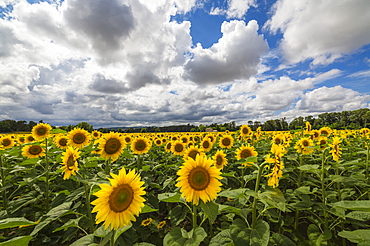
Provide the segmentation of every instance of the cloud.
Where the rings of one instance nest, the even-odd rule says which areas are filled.
[[[229,19],[233,18],[242,19],[247,13],[251,6],[252,7],[257,7],[256,1],[254,0],[228,0],[228,5],[227,9],[223,9],[219,7],[213,7],[210,12],[210,15],[225,15]]]
[[[339,1],[333,0],[322,1],[318,0],[306,0],[302,1],[288,0],[278,0],[272,8],[273,16],[266,23],[264,27],[269,29],[272,33],[283,32],[283,38],[281,41],[280,48],[287,63],[292,64],[302,62],[308,59],[312,59],[312,65],[324,64],[329,64],[346,54],[350,54],[370,42],[370,14],[370,6],[367,0],[358,0],[354,1],[348,0]]]
[[[357,78],[366,78],[370,77],[370,70],[361,70],[363,71],[359,71],[348,76],[348,77]]]
[[[261,56],[268,51],[268,45],[263,36],[258,34],[258,25],[256,21],[251,21],[246,25],[244,21],[239,21],[236,20],[228,22],[223,22],[221,29],[223,35],[211,48],[203,49],[200,44],[192,50],[193,58],[188,61],[184,66],[185,70],[184,78],[195,82],[199,84],[219,84],[225,82],[246,79],[257,74],[258,68],[261,61]]]
[[[107,79],[104,75],[100,74],[97,74],[94,79],[90,86],[90,88],[98,92],[113,94],[116,93],[122,93],[126,91],[127,89],[126,85],[124,82],[115,80],[116,79]]]
[[[97,0],[69,0],[64,8],[63,13],[67,26],[68,25],[73,28],[75,32],[85,34],[91,42],[92,47],[100,56],[102,63],[111,62],[110,58],[111,58],[113,54],[123,48],[123,40],[128,37],[135,25],[135,22],[131,7],[121,3],[116,0],[109,1]]]

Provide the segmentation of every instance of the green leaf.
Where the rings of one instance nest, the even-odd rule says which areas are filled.
[[[22,166],[27,165],[35,165],[39,160],[40,162],[40,158],[30,158],[32,159],[27,159],[23,161],[20,163],[18,164]]]
[[[181,194],[179,193],[161,193],[163,194],[158,194],[158,199],[159,201],[168,202],[183,202],[179,199],[181,198]]]
[[[370,237],[370,230],[363,230],[359,229],[361,230],[347,231],[342,231],[338,233],[339,236],[345,238],[354,243],[358,243],[360,245],[369,245]]]
[[[364,211],[353,211],[344,216],[347,218],[349,218],[361,221],[366,221],[370,220],[370,212]]]
[[[193,230],[189,232],[188,232],[182,228],[174,227],[169,233],[168,232],[164,238],[163,245],[166,246],[197,246],[206,238],[207,234],[202,227],[198,227]]]
[[[73,227],[78,227],[79,220],[83,217],[80,217],[76,219],[71,219],[64,224],[63,226],[59,227],[53,231],[53,233],[59,231],[64,230],[65,232],[68,228]]]
[[[128,224],[130,225],[124,226],[123,228],[119,228],[118,231],[117,229],[114,237],[114,241],[116,241],[122,233],[123,233],[132,227],[132,224]]]
[[[37,224],[37,223],[30,221],[22,217],[23,218],[8,218],[0,221],[0,229],[10,228],[22,226],[34,225]]]
[[[292,246],[296,246],[296,244],[287,237],[281,234],[277,233],[273,233],[271,238],[270,241],[273,245],[277,245]]]
[[[176,207],[169,211],[168,216],[166,216],[170,219],[171,223],[172,224],[176,226],[184,220],[188,212],[188,209],[186,207],[182,206],[176,206]]]
[[[247,226],[245,222],[240,219],[236,219],[230,227],[230,231],[235,245],[238,246],[246,245],[257,246],[267,246],[269,241],[270,228],[268,223],[262,220],[257,220],[257,225],[255,229],[247,228]]]
[[[338,207],[351,210],[361,211],[365,211],[370,212],[370,200],[361,200],[357,201],[340,201],[335,203],[329,204],[327,205],[334,207]]]
[[[40,199],[42,195],[37,195],[37,193],[36,191],[32,191],[23,195],[19,198],[9,203],[9,208],[12,214],[13,213],[14,213],[19,210],[19,209],[28,205],[34,203],[39,199]]]
[[[141,213],[146,213],[158,211],[158,209],[155,209],[147,205],[146,205],[141,209],[143,210],[139,213],[143,214]]]
[[[31,241],[33,237],[31,236],[18,236],[20,237],[16,237],[4,242],[0,243],[0,246],[28,246],[29,242]]]
[[[94,244],[94,236],[93,234],[89,234],[79,239],[70,245],[71,246],[88,246],[92,244]]]
[[[209,244],[209,246],[234,246],[233,240],[232,239],[231,234],[229,229],[225,230],[223,230],[217,234],[217,235],[212,238]]]
[[[315,165],[317,164],[313,165],[303,165],[298,167],[298,169],[300,169],[302,171],[310,172],[314,172],[318,171],[319,167],[319,165]]]
[[[322,233],[318,226],[314,224],[310,224],[308,227],[307,232],[309,240],[311,245],[320,246],[329,244],[326,242],[331,238],[331,234],[330,232]]]
[[[52,129],[50,132],[50,133],[55,134],[62,133],[66,133],[66,131],[61,129]]]
[[[205,203],[202,200],[200,203],[200,206],[203,210],[209,219],[211,224],[216,220],[218,213],[218,204],[212,201]]]
[[[66,202],[50,210],[46,215],[46,219],[37,224],[31,234],[31,236],[35,235],[37,233],[51,222],[55,220],[60,217],[66,213],[70,211],[70,207],[72,204],[72,202]]]
[[[285,212],[286,210],[286,201],[284,195],[281,191],[280,189],[276,188],[274,189],[269,189],[259,195],[259,197],[262,202],[271,206]]]
[[[218,196],[221,196],[234,199],[236,198],[240,198],[244,196],[244,194],[247,189],[243,188],[245,189],[240,189],[226,190],[219,193]]]

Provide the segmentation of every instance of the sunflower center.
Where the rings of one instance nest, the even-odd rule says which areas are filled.
[[[120,150],[121,146],[122,146],[120,141],[118,139],[114,138],[110,138],[106,143],[104,149],[107,154],[112,154],[116,153]]]
[[[216,164],[217,166],[221,166],[223,162],[223,160],[222,156],[217,156],[216,160]]]
[[[46,134],[47,132],[45,128],[41,127],[37,129],[37,135],[42,136]]]
[[[125,140],[128,144],[131,140],[131,138],[130,137],[126,137]]]
[[[59,140],[59,145],[62,146],[67,146],[67,139],[65,138],[63,138]]]
[[[304,146],[305,147],[309,146],[309,142],[305,140],[302,142],[303,147]]]
[[[231,144],[231,140],[228,138],[223,138],[222,140],[222,144],[225,146],[229,146]]]
[[[250,150],[248,149],[244,149],[243,151],[242,149],[241,156],[243,158],[247,158],[251,156],[252,156],[252,154]]]
[[[133,200],[134,196],[134,193],[131,187],[127,184],[122,184],[114,188],[110,196],[109,195],[109,200],[108,202],[110,206],[110,209],[117,213],[125,211],[131,204]]]
[[[329,133],[325,130],[322,130],[321,133],[321,135],[327,136],[328,134]]]
[[[35,140],[34,137],[30,136],[28,137],[28,141],[32,141],[31,142]]]
[[[67,162],[66,162],[68,170],[73,170],[74,164],[75,166],[75,161],[73,157],[73,155],[70,155],[68,158]]]
[[[173,145],[169,142],[166,146],[167,150],[170,150],[171,149],[171,145]]]
[[[242,132],[244,132],[242,133],[246,135],[249,134],[249,129],[245,128],[243,128]]]
[[[146,147],[146,143],[142,140],[140,140],[136,142],[135,146],[136,150],[141,151],[143,151]]]
[[[275,144],[279,145],[280,143],[281,145],[281,139],[280,138],[276,138],[275,140]]]
[[[76,133],[73,137],[73,142],[77,144],[81,144],[84,143],[84,142],[86,138],[86,136],[82,133]]]
[[[195,190],[199,191],[203,190],[207,188],[210,182],[210,176],[207,170],[201,167],[196,167],[189,173],[189,177],[188,178],[190,186]]]
[[[29,153],[33,155],[37,155],[41,153],[42,152],[42,148],[40,146],[34,145],[35,146],[31,146],[29,150]]]
[[[195,160],[197,154],[198,154],[200,153],[196,150],[193,150],[189,152],[188,156],[189,156],[193,159]]]
[[[320,140],[320,145],[325,145],[326,144],[326,140]]]
[[[9,146],[11,143],[12,142],[8,139],[3,139],[2,144],[4,146]]]
[[[176,144],[175,147],[175,151],[177,152],[181,152],[185,149],[184,148],[182,144]]]
[[[210,143],[208,141],[204,141],[202,145],[204,149],[205,147],[206,149],[210,147]]]

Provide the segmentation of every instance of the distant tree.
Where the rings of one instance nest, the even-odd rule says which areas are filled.
[[[86,122],[81,122],[77,124],[76,127],[78,128],[85,129],[87,131],[92,132],[93,130],[93,126]]]

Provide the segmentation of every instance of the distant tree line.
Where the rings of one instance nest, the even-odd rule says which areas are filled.
[[[358,129],[366,127],[370,127],[370,108],[363,108],[357,110],[327,113],[319,114],[317,118],[310,116],[304,117],[300,116],[294,119],[289,123],[284,118],[269,120],[264,122],[256,121],[247,121],[247,123],[254,131],[259,127],[265,131],[280,131],[301,129],[305,126],[305,122],[308,121],[315,130],[325,126],[331,127],[333,129]],[[105,133],[112,131],[126,133],[163,132],[204,132],[206,128],[211,128],[218,131],[235,131],[239,129],[241,125],[236,125],[235,121],[230,121],[232,122],[219,124],[215,123],[208,125],[201,124],[197,126],[189,124],[158,127],[159,126],[138,127],[126,128],[128,127],[102,128],[97,128],[98,131]],[[37,123],[33,121],[28,122],[26,121],[4,120],[0,122],[0,133],[23,132],[30,132]],[[76,125],[61,126],[57,127],[53,126],[55,128],[61,129],[67,132],[77,127],[84,129],[90,132],[94,130],[93,126],[86,122],[81,122]],[[42,119],[38,122],[41,123]]]

